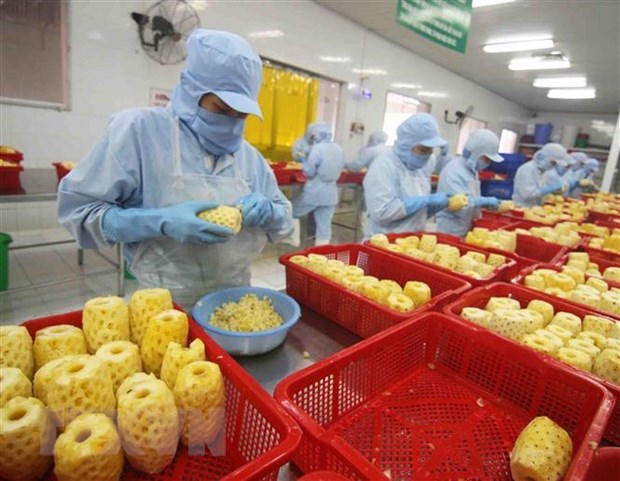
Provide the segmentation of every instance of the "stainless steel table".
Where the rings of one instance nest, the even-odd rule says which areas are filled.
[[[0,203],[16,203],[57,201],[57,187],[58,181],[55,169],[40,169],[24,169],[20,175],[20,182],[25,192],[3,194],[0,190]],[[116,260],[112,260],[105,255],[93,249],[93,252],[112,265],[117,273],[117,295],[123,297],[125,292],[124,265],[124,259],[122,253],[122,244],[117,244],[116,249]],[[73,239],[10,246],[9,250],[16,250],[75,243]],[[71,279],[66,278],[18,288],[9,288],[4,292],[7,292],[59,284],[66,282]],[[77,253],[78,265],[83,265],[84,259],[83,250],[78,248]],[[84,277],[110,272],[111,271],[101,271],[85,274]]]
[[[302,318],[289,332],[284,343],[272,351],[263,355],[247,357],[236,356],[235,360],[271,394],[279,382],[287,376],[362,340],[359,336],[309,309],[302,307]],[[280,470],[278,481],[292,481],[297,479],[303,474],[295,467],[290,462]]]

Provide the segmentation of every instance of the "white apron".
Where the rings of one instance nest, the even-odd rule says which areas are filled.
[[[138,281],[141,288],[158,287],[170,289],[174,301],[186,309],[191,309],[198,299],[209,292],[227,287],[242,286],[249,286],[251,278],[251,263],[260,253],[266,245],[267,238],[263,231],[257,228],[244,227],[238,234],[223,244],[181,244],[175,240],[166,236],[142,242],[131,263],[130,269]],[[233,161],[234,177],[226,177],[204,174],[193,174],[183,173],[181,160],[178,119],[174,118],[172,122],[172,132],[174,144],[173,172],[167,189],[160,193],[160,208],[193,200],[211,201],[218,204],[235,205],[242,196],[252,193],[247,183],[242,179],[235,163]]]

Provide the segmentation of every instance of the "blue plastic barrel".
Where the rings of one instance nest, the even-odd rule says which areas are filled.
[[[535,144],[543,145],[549,142],[553,125],[550,123],[535,124],[535,131],[534,136]]]

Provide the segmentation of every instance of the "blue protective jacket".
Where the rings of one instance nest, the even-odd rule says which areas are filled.
[[[531,207],[541,205],[543,201],[543,197],[541,190],[545,185],[543,177],[543,173],[533,160],[525,163],[519,167],[515,175],[514,182],[513,200],[516,206],[523,207]]]
[[[446,193],[449,197],[458,194],[467,194],[471,198],[468,206],[458,211],[450,212],[447,209],[439,211],[436,216],[438,232],[446,233],[460,237],[464,237],[471,228],[474,217],[478,215],[479,209],[474,208],[474,198],[480,197],[480,183],[478,173],[463,157],[457,157],[448,163],[441,172],[438,184],[437,191]]]
[[[313,145],[307,159],[303,165],[303,172],[307,178],[301,193],[294,201],[296,211],[306,211],[309,206],[333,206],[338,204],[338,195],[337,182],[344,167],[344,156],[342,148],[336,143],[329,141],[323,141]]]
[[[428,214],[433,216],[436,210],[428,207],[424,207],[408,215],[404,200],[409,197],[427,197],[430,193],[430,183],[428,175],[421,169],[408,169],[393,150],[385,150],[371,165],[364,179],[363,186],[369,221],[365,234],[366,239],[377,233],[419,231],[425,229]]]
[[[105,212],[112,204],[127,208],[152,208],[161,207],[161,195],[169,184],[173,169],[175,119],[172,106],[165,108],[145,108],[125,110],[113,116],[104,133],[94,147],[70,174],[63,178],[58,187],[58,220],[75,238],[81,248],[98,248],[110,246],[103,233],[102,219]],[[216,158],[207,154],[193,132],[183,121],[178,121],[183,173],[199,173],[232,178],[235,171],[239,172],[252,192],[261,193],[275,204],[275,208],[283,210],[282,215],[264,229],[268,239],[273,242],[287,236],[292,230],[291,205],[279,189],[272,170],[259,152],[244,140],[238,152]],[[124,244],[125,259],[131,260],[140,243]]]

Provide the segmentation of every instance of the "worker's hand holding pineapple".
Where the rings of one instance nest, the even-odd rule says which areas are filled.
[[[457,194],[450,197],[447,210],[453,212],[461,210],[469,205],[469,198],[464,194]]]

